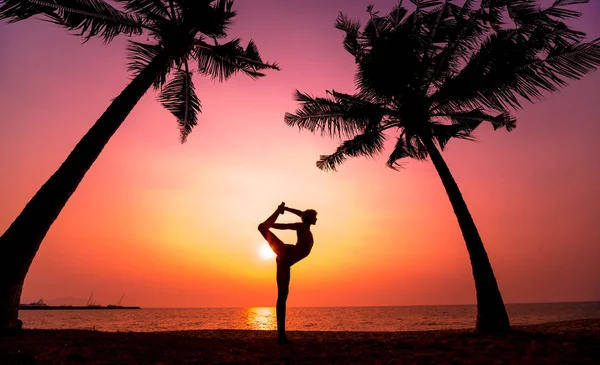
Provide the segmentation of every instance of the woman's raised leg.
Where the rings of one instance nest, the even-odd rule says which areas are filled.
[[[274,224],[278,216],[283,213],[284,202],[282,203],[272,215],[266,219],[263,223],[259,224],[258,229],[273,250],[277,256],[283,255],[285,245],[274,233],[270,231],[271,226]]]

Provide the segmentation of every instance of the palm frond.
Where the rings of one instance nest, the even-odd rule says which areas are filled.
[[[199,40],[195,44],[196,48],[195,57],[198,61],[198,71],[203,74],[207,75],[220,81],[226,80],[237,72],[241,72],[253,78],[262,77],[266,75],[261,71],[268,69],[280,70],[276,63],[265,63],[261,59],[254,41],[250,41],[246,49],[241,48],[240,39],[234,39],[226,43],[222,44],[211,45]]]
[[[403,24],[404,25],[412,28],[413,33],[418,33],[420,30],[420,26],[422,23],[421,19],[426,13],[425,9],[437,6],[441,4],[441,1],[437,0],[410,0],[416,7],[411,16],[407,17]]]
[[[439,102],[441,110],[446,106],[455,106],[471,108],[486,107],[502,111],[505,107],[520,108],[519,96],[529,101],[543,97],[542,92],[555,92],[567,84],[567,79],[576,80],[600,66],[600,43],[598,39],[588,43],[569,45],[556,45],[552,47],[543,44],[537,48],[551,48],[541,54],[526,39],[512,38],[504,38],[494,35],[482,46],[479,53],[475,55],[457,76],[450,80],[432,96],[432,100]]]
[[[407,144],[405,140],[405,135],[406,134],[402,133],[397,139],[395,146],[388,158],[386,162],[386,166],[392,169],[397,170],[402,166],[397,161],[407,158],[412,158],[414,157],[408,149]]]
[[[142,70],[150,64],[150,62],[164,49],[160,45],[154,44],[149,44],[128,40],[127,51],[127,57],[129,60],[127,69],[135,75],[139,74]],[[165,85],[167,76],[171,70],[172,65],[170,62],[161,72],[155,80],[153,84],[154,89],[159,89]]]
[[[257,47],[254,41],[250,40],[246,48],[241,55],[237,57],[238,61],[241,66],[241,72],[253,78],[257,78],[266,75],[259,71],[270,69],[279,70],[279,66],[275,63],[270,64],[268,63],[264,63],[260,55]]]
[[[479,109],[474,109],[467,111],[455,111],[447,113],[433,114],[432,116],[436,118],[449,118],[455,126],[457,125],[463,128],[470,133],[478,127],[483,122],[490,122],[495,130],[502,128],[506,128],[507,131],[512,131],[516,126],[516,119],[507,111],[502,112],[494,116]]]
[[[422,68],[427,71],[421,72],[422,77],[420,91],[425,94],[429,89],[431,83],[438,73],[442,71],[449,72],[448,67],[451,63],[444,64],[439,62],[440,55],[445,52],[452,41],[456,42],[456,34],[457,24],[461,19],[455,16],[456,9],[457,7],[448,0],[445,0],[443,4],[437,7],[423,17],[423,28],[427,38],[426,42],[423,46],[424,51],[421,62]],[[468,7],[469,0],[464,4]]]
[[[439,0],[410,0],[411,3],[415,5],[415,9],[412,14],[412,19],[413,17],[412,23],[416,26],[418,23],[418,18],[424,14],[425,9],[433,7],[440,5],[443,2]]]
[[[355,77],[357,91],[354,95],[330,92],[323,98],[297,92],[296,99],[302,105],[294,114],[286,113],[285,120],[288,125],[334,137],[348,137],[333,154],[320,157],[318,168],[333,169],[350,157],[380,153],[380,147],[366,136],[394,128],[401,133],[386,164],[392,168],[398,167],[397,161],[406,158],[425,159],[429,157],[425,142],[431,141],[443,150],[452,138],[472,140],[475,129],[484,122],[490,123],[494,129],[506,128],[508,132],[516,127],[516,119],[507,111],[520,106],[521,99],[531,100],[541,97],[545,91],[556,91],[570,80],[578,79],[600,66],[600,39],[582,44],[585,34],[574,30],[561,20],[577,18],[581,14],[565,6],[584,3],[588,0],[555,0],[553,5],[544,9],[537,7],[537,0],[482,0],[478,9],[475,0],[465,0],[460,7],[451,1],[430,1],[412,0],[418,9],[407,15],[399,3],[396,9],[401,10],[396,18],[390,14],[381,15],[368,6],[369,20],[362,29],[359,22],[340,14],[335,27],[345,32],[344,47],[355,59],[357,66]]]
[[[554,4],[556,6],[563,6],[579,4],[589,3],[589,0],[556,0]]]
[[[186,25],[211,38],[221,39],[226,37],[229,26],[237,13],[232,9],[234,0],[215,0],[211,1],[203,0],[172,0],[176,4],[177,12],[181,13],[180,17],[185,20]]]
[[[360,58],[364,56],[364,52],[363,48],[360,44],[358,39],[361,23],[357,20],[351,19],[342,13],[340,13],[337,18],[334,27],[345,32],[345,37],[343,43],[344,49],[349,53],[356,58]]]
[[[434,7],[439,5],[443,2],[439,0],[410,0],[411,3],[415,5],[418,9],[428,9],[426,8]]]
[[[355,76],[356,88],[364,95],[383,103],[388,102],[414,88],[420,77],[422,68],[421,63],[427,38],[419,29],[420,25],[415,29],[413,16],[405,17],[407,11],[398,3],[390,13],[382,16],[370,6],[367,10],[370,17],[361,31],[359,21],[350,19],[341,13],[336,22],[336,27],[345,32],[344,48],[355,57],[358,68]],[[418,2],[425,7],[439,4],[438,0],[433,2]],[[425,16],[429,13],[422,11]]]
[[[329,92],[327,97],[315,97],[296,91],[294,97],[295,100],[301,103],[301,107],[294,114],[290,113],[286,113],[284,119],[289,126],[293,126],[313,132],[320,131],[321,135],[325,135],[333,137],[348,138],[353,137],[370,126],[378,124],[382,119],[386,112],[380,106],[371,103],[356,96],[334,92]]]
[[[488,20],[494,29],[498,30],[505,25],[502,19],[502,13],[506,13],[509,17],[518,27],[522,27],[533,22],[538,22],[543,19],[550,20],[550,18],[561,19],[566,19],[579,17],[580,13],[576,11],[568,9],[563,9],[563,7],[578,4],[588,3],[590,0],[557,0],[549,7],[545,9],[540,8],[537,0],[483,0],[481,4],[481,9],[485,10],[488,16]]]
[[[573,10],[563,8],[570,5],[579,4],[590,2],[587,0],[565,1],[556,1],[549,7],[545,9],[540,9],[537,0],[518,0],[513,3],[509,1],[507,4],[508,11],[512,18],[516,23],[521,25],[527,23],[538,22],[541,20],[547,21],[551,23],[559,19],[559,20],[574,18],[581,16],[580,12]]]
[[[103,38],[105,42],[109,42],[116,36],[120,34],[130,35],[135,34],[141,34],[146,27],[139,16],[118,10],[103,0],[5,0],[0,6],[0,19],[7,19],[11,22],[15,22],[39,15],[52,22],[73,31],[77,31],[79,35],[88,40],[93,37]]]
[[[336,171],[337,167],[345,161],[348,157],[369,156],[373,156],[380,153],[383,149],[385,140],[385,136],[383,132],[378,130],[370,130],[362,134],[360,134],[349,140],[344,141],[336,150],[332,155],[322,155],[316,164],[318,168],[325,171],[330,170]]]
[[[172,17],[166,4],[161,0],[112,0],[116,2],[123,4],[124,8],[129,11],[134,12],[139,15],[145,18],[159,18],[168,19],[172,18]]]
[[[519,21],[520,27],[516,30],[526,37],[537,38],[541,36],[543,40],[548,34],[552,34],[554,39],[548,40],[551,45],[559,44],[564,45],[582,42],[585,38],[585,33],[573,29],[565,24],[563,20],[581,17],[581,13],[577,11],[565,8],[565,6],[555,2],[552,6],[529,14]]]
[[[459,124],[446,125],[442,124],[432,123],[430,125],[431,129],[431,133],[435,139],[438,143],[441,149],[443,150],[450,139],[455,138],[469,140],[474,140],[471,134],[473,132]]]
[[[438,143],[442,151],[450,139],[455,138],[469,140],[474,140],[472,134],[476,128],[480,126],[483,122],[490,122],[494,130],[501,128],[505,128],[509,132],[513,130],[516,126],[516,119],[509,113],[505,111],[494,116],[485,112],[480,109],[469,110],[471,111],[458,112],[454,112],[443,115],[435,115],[434,117],[441,117],[444,119],[450,119],[451,125],[434,122],[430,122],[431,130],[431,135]]]
[[[496,116],[492,119],[490,121],[495,131],[501,128],[504,128],[509,132],[516,128],[516,118],[512,116],[509,112],[505,112]]]
[[[549,52],[546,58],[538,60],[522,67],[523,70],[528,69],[534,72],[544,73],[556,80],[556,83],[561,86],[566,85],[564,78],[578,80],[584,75],[596,69],[600,64],[600,37],[590,42],[564,47],[557,47]]]
[[[195,92],[195,88],[192,79],[192,73],[185,70],[180,69],[175,72],[173,79],[170,80],[161,91],[158,97],[159,102],[176,117],[180,128],[182,144],[184,143],[192,129],[197,123],[197,115],[200,111],[201,106],[198,98]]]
[[[357,62],[357,70],[355,76],[355,86],[366,95],[376,96],[382,101],[404,96],[412,92],[415,88],[419,88],[423,75],[424,68],[422,63],[423,47],[425,40],[424,35],[411,34],[409,30],[403,30],[369,40],[368,54]]]
[[[471,12],[472,0],[467,0],[461,8],[450,3],[449,8],[455,23],[449,30],[448,40],[442,50],[432,57],[431,62],[427,65],[428,69],[423,84],[422,91],[426,93],[430,91],[432,85],[436,91],[444,82],[449,77],[454,75],[464,63],[487,30],[482,20],[481,12]]]
[[[429,35],[428,36],[429,40],[428,41],[427,48],[431,48],[434,42],[436,34],[442,23],[442,19],[448,18],[449,12],[447,11],[450,0],[444,0],[443,4],[434,12],[429,14],[434,16],[435,22],[428,30]]]
[[[522,25],[530,21],[539,15],[539,5],[537,4],[537,0],[507,0],[507,12],[509,16],[516,25]]]
[[[397,28],[401,27],[403,21],[405,17],[408,12],[407,9],[402,6],[402,1],[400,1],[395,5],[394,5],[387,17],[389,21],[394,29],[399,29]]]
[[[417,160],[424,160],[428,157],[428,153],[426,148],[419,135],[405,133],[406,147],[409,154],[410,152],[411,157]]]

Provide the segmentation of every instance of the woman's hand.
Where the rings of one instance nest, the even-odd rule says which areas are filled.
[[[278,206],[277,210],[280,215],[283,214],[284,214],[285,210],[285,203],[283,202]]]

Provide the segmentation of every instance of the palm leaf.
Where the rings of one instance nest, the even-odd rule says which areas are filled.
[[[306,94],[296,91],[294,99],[301,103],[301,107],[294,114],[290,113],[286,113],[284,119],[289,126],[293,126],[313,132],[320,131],[322,135],[327,135],[333,137],[343,137],[348,138],[356,135],[370,126],[378,124],[386,113],[379,106],[360,99],[359,97],[333,92],[329,92],[329,97],[320,97],[316,98]]]
[[[112,0],[122,4],[127,11],[135,13],[143,19],[145,23],[154,25],[162,23],[168,20],[173,20],[173,15],[169,12],[168,5],[164,1],[160,0]]]
[[[233,4],[233,0],[216,0],[211,1],[201,0],[174,0],[176,11],[180,13],[180,17],[185,20],[186,24],[203,34],[211,38],[220,39],[225,38],[230,24],[236,13],[232,8]]]
[[[474,140],[471,134],[472,132],[468,129],[459,124],[446,125],[442,124],[431,123],[430,125],[432,134],[435,139],[438,143],[441,149],[444,150],[446,145],[450,139],[455,138],[469,140]]]
[[[421,140],[420,136],[413,134],[409,134],[406,129],[404,135],[405,133],[406,148],[411,157],[418,160],[423,160],[427,158],[428,154],[427,150],[425,146]]]
[[[467,0],[460,7],[447,0],[443,3],[414,0],[418,10],[407,16],[401,12],[396,20],[391,14],[381,16],[369,6],[369,20],[361,31],[359,22],[340,14],[335,27],[345,32],[344,47],[355,59],[357,66],[355,77],[357,92],[353,95],[329,91],[325,97],[314,97],[297,91],[296,99],[302,105],[294,114],[286,113],[285,120],[288,125],[334,137],[348,137],[332,155],[322,156],[318,163],[319,168],[332,171],[349,157],[375,154],[382,150],[376,134],[395,127],[401,135],[387,161],[388,167],[398,167],[397,161],[406,158],[425,159],[430,156],[424,142],[432,141],[443,150],[452,138],[472,140],[475,129],[484,122],[490,123],[494,129],[505,128],[508,132],[515,128],[516,120],[507,110],[520,106],[520,98],[531,100],[542,96],[544,91],[555,91],[566,84],[567,80],[577,79],[600,66],[600,39],[581,44],[585,34],[572,29],[560,20],[578,17],[578,13],[563,6],[586,2],[582,0],[557,0],[550,8],[538,9],[535,0],[482,0],[481,8],[475,9],[475,0]],[[503,23],[503,14],[508,14],[509,22]]]
[[[402,5],[402,1],[399,1],[392,9],[388,15],[387,17],[391,24],[394,29],[401,27],[402,23],[403,20],[407,13],[407,11]]]
[[[432,96],[432,100],[439,102],[441,108],[452,105],[472,108],[487,107],[499,110],[508,107],[521,107],[517,95],[529,101],[535,98],[542,98],[542,91],[553,92],[566,85],[566,80],[576,80],[600,66],[600,43],[598,39],[591,42],[566,46],[556,45],[544,54],[538,54],[526,40],[499,38],[490,38],[483,46],[478,54],[473,57],[460,74],[447,82],[437,93]]]
[[[364,55],[364,51],[362,47],[359,42],[358,38],[360,29],[360,22],[357,20],[351,19],[342,13],[340,13],[337,18],[335,23],[335,27],[345,32],[345,36],[343,44],[345,50],[356,58],[360,58]]]
[[[162,0],[112,0],[124,4],[124,8],[128,10],[136,13],[145,17],[148,16],[159,16],[165,18],[170,18],[171,15],[167,6]]]
[[[403,132],[397,139],[395,146],[388,158],[387,163],[386,161],[386,166],[395,170],[397,170],[402,166],[396,161],[406,158],[415,158],[408,149],[407,144],[405,140],[405,135]]]
[[[265,74],[259,71],[269,69],[274,69],[279,70],[279,66],[276,64],[270,64],[264,63],[260,55],[257,47],[254,41],[250,40],[246,48],[237,59],[238,63],[240,66],[240,71],[249,76],[253,78],[263,77]]]
[[[368,156],[373,156],[379,153],[383,150],[385,140],[385,136],[381,130],[370,130],[362,134],[360,134],[349,140],[344,141],[336,150],[332,155],[322,155],[316,164],[318,168],[326,171],[331,170],[336,171],[337,167],[345,161],[347,157]]]
[[[128,35],[141,34],[145,26],[139,16],[118,10],[102,0],[5,0],[0,7],[0,19],[7,19],[11,22],[16,22],[39,14],[52,22],[73,31],[76,31],[87,40],[97,36],[102,38],[107,42],[111,41],[114,37],[122,33]]]
[[[201,106],[198,98],[195,92],[195,88],[192,79],[192,73],[186,70],[178,69],[174,76],[165,86],[161,91],[158,97],[159,102],[177,118],[181,133],[181,141],[184,143],[192,129],[197,123],[197,115],[200,111]]]
[[[426,36],[421,34],[413,34],[410,28],[396,31],[391,34],[379,33],[383,35],[376,37],[369,37],[368,42],[368,47],[366,55],[357,61],[357,70],[355,76],[355,85],[362,93],[383,102],[388,102],[395,98],[405,96],[421,86],[424,68],[422,63],[423,47],[426,41]]]
[[[220,81],[226,80],[237,72],[243,72],[251,77],[256,78],[266,76],[261,71],[267,69],[274,69],[279,70],[277,64],[264,63],[261,58],[254,42],[250,41],[246,49],[241,48],[239,39],[235,39],[223,44],[210,45],[198,39],[195,44],[196,48],[195,57],[198,61],[198,71]]]
[[[447,78],[455,74],[463,64],[465,59],[468,59],[471,52],[487,29],[482,22],[481,14],[477,12],[471,12],[472,1],[469,0],[464,3],[462,7],[457,7],[450,3],[449,8],[453,15],[455,22],[454,26],[450,30],[449,38],[442,50],[433,57],[428,67],[422,90],[427,93],[430,89],[432,85],[437,89],[442,85]]]
[[[495,130],[502,128],[506,128],[507,131],[512,131],[516,126],[516,119],[509,113],[505,111],[494,116],[479,109],[475,109],[468,111],[459,111],[441,114],[434,114],[433,117],[449,118],[455,126],[457,124],[469,132],[471,132],[483,122],[490,122]]]
[[[127,56],[129,60],[128,65],[128,70],[137,75],[146,67],[150,64],[150,62],[164,49],[159,45],[155,45],[142,43],[129,40],[127,48],[128,53]],[[165,67],[154,81],[153,86],[156,89],[163,87],[166,82],[166,79],[171,70],[172,65],[171,63]]]
[[[588,0],[556,0],[554,4],[556,6],[564,6],[578,4],[582,4],[587,3],[590,1]]]
[[[507,112],[503,112],[494,116],[479,109],[475,109],[469,111],[448,113],[444,115],[437,115],[434,117],[443,117],[443,119],[450,119],[452,124],[448,125],[435,122],[431,122],[431,134],[438,143],[442,151],[450,139],[455,138],[474,141],[472,134],[476,128],[480,126],[483,122],[490,122],[495,130],[503,127],[510,132],[516,127],[516,119]]]

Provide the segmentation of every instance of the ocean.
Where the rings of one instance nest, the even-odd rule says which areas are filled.
[[[275,307],[254,307],[252,308],[225,308],[159,309],[151,308],[135,310],[54,310],[20,311],[19,315],[25,328],[50,329],[89,329],[101,331],[133,331],[140,332],[217,329],[270,330],[276,329]],[[476,305],[448,305],[444,306],[401,306],[379,307],[297,307],[287,308],[287,329],[305,331],[411,331],[474,328],[476,315]],[[507,311],[513,325],[523,325],[589,318],[600,318],[600,302],[507,304]]]

